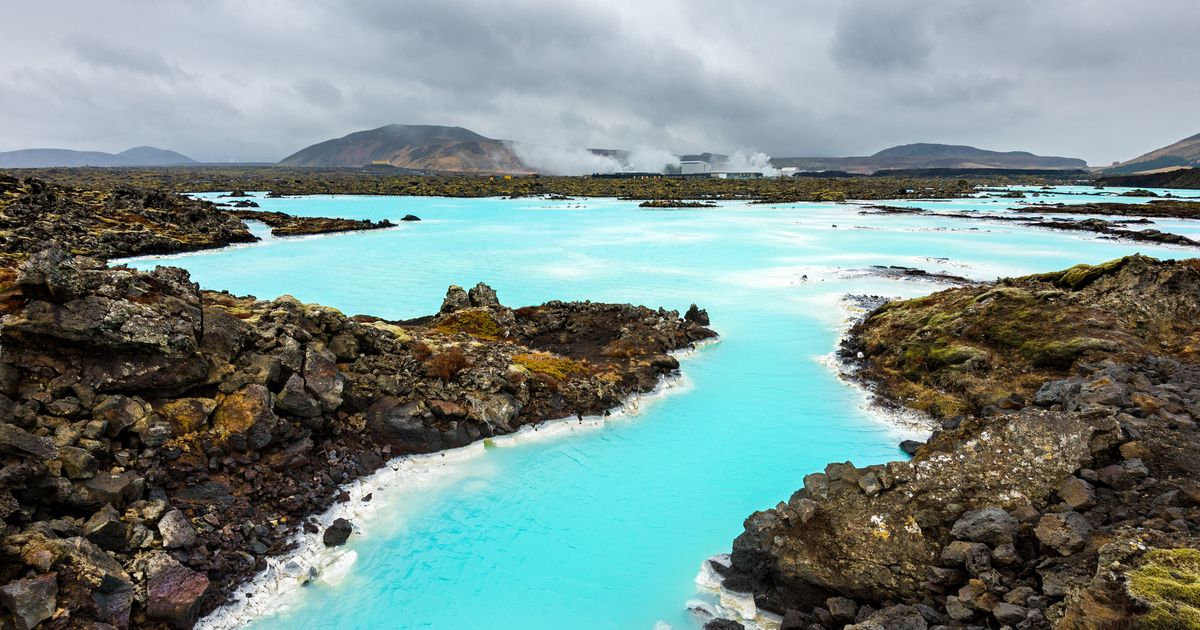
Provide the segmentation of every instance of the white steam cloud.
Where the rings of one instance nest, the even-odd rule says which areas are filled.
[[[667,150],[655,148],[643,148],[621,154],[621,158],[594,153],[586,149],[559,147],[519,143],[512,143],[512,149],[525,165],[538,172],[550,175],[589,175],[595,173],[611,173],[635,171],[660,173],[670,166],[679,166],[679,157]]]
[[[739,150],[731,155],[720,165],[722,170],[733,172],[757,172],[766,177],[776,177],[780,175],[780,171],[771,164],[769,155],[762,152],[746,150]]]

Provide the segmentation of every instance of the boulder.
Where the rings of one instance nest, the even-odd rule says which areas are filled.
[[[484,283],[480,282],[468,292],[468,301],[471,307],[498,307],[500,304],[496,293],[491,287]]]
[[[702,326],[710,326],[710,319],[706,309],[701,309],[695,304],[691,304],[684,316],[684,320]]]
[[[1073,510],[1086,510],[1096,505],[1096,496],[1094,487],[1086,481],[1075,477],[1070,477],[1060,486],[1057,492],[1062,501]]]
[[[955,522],[951,530],[951,535],[958,539],[995,545],[1011,543],[1019,527],[1019,522],[1006,511],[997,507],[988,506],[982,509],[969,511]]]
[[[59,450],[52,439],[33,435],[16,426],[5,421],[0,423],[0,453],[28,456],[46,460],[58,458]]]
[[[919,448],[924,445],[924,442],[913,440],[904,440],[899,443],[899,448],[905,453],[910,456],[915,456]]]
[[[407,214],[399,220],[407,222],[412,222],[421,221],[421,219],[415,215]]]
[[[122,551],[127,545],[128,529],[126,523],[121,520],[120,515],[112,506],[107,504],[90,517],[86,522],[83,529],[84,537],[101,548],[108,551]]]
[[[145,488],[144,479],[134,471],[126,471],[119,473],[100,473],[82,483],[83,504],[98,507],[109,504],[117,508],[122,508],[127,504],[142,498]]]
[[[1091,526],[1085,517],[1077,512],[1069,511],[1068,512],[1047,514],[1042,516],[1035,529],[1035,535],[1041,543],[1056,550],[1062,555],[1070,555],[1084,548],[1091,531]]]
[[[196,531],[181,510],[176,509],[168,512],[162,516],[157,525],[163,542],[163,547],[168,549],[181,548],[189,549],[195,545],[197,541]]]
[[[344,518],[337,518],[330,526],[326,528],[322,536],[322,541],[326,547],[341,546],[347,541],[353,529],[351,522]]]
[[[808,522],[787,518],[778,508],[755,513],[745,521],[745,531],[733,542],[733,568],[763,592],[773,592],[785,605],[800,608],[817,605],[808,595],[815,587],[859,600],[878,601],[882,592],[894,600],[919,599],[943,549],[951,544],[951,526],[964,518],[958,533],[982,540],[1010,541],[1017,521],[1004,511],[1027,505],[1030,497],[1043,497],[1054,491],[1069,474],[1092,461],[1089,443],[1094,435],[1120,432],[1115,420],[1090,418],[1029,407],[1007,416],[1005,423],[977,417],[963,422],[960,428],[938,432],[913,460],[888,463],[886,470],[894,485],[874,496],[843,488],[850,468],[843,464],[829,469],[832,474],[812,474],[805,477],[804,498],[817,502],[818,508]],[[967,569],[984,572],[992,560],[985,544]],[[946,506],[957,503],[973,514],[949,512]]]
[[[320,416],[322,412],[321,404],[306,390],[303,379],[297,374],[292,374],[285,383],[283,387],[275,397],[275,409],[280,412],[304,418],[311,418]]]
[[[130,398],[118,395],[110,395],[103,398],[93,409],[93,418],[104,421],[107,425],[107,432],[110,437],[118,437],[123,431],[139,422],[145,415],[145,411],[137,402]]]
[[[169,425],[172,435],[180,436],[204,429],[207,425],[209,417],[216,408],[215,400],[208,398],[181,398],[165,402],[157,406],[156,410]]]
[[[397,397],[383,397],[366,410],[366,423],[369,430],[377,437],[393,447],[393,453],[422,453],[437,450],[441,447],[440,433],[425,425],[423,418],[424,414],[416,402],[403,402]]]
[[[470,307],[470,301],[467,293],[462,287],[455,285],[451,285],[448,289],[445,297],[439,311],[440,314],[446,314]]]
[[[992,610],[992,613],[998,623],[1002,625],[1015,626],[1025,620],[1028,612],[1024,607],[1005,602],[997,604]]]
[[[344,386],[344,377],[339,371],[333,355],[326,350],[318,350],[309,345],[305,352],[305,360],[303,374],[305,386],[318,400],[325,411],[331,412],[341,405]]]
[[[213,412],[213,427],[223,438],[237,433],[245,437],[247,446],[253,450],[261,449],[271,442],[278,420],[272,408],[271,394],[264,385],[250,384],[227,396]]]
[[[0,602],[10,611],[17,630],[30,630],[43,621],[50,618],[55,612],[58,592],[57,576],[54,572],[36,577],[17,580],[0,587]]]
[[[78,447],[64,446],[59,449],[59,459],[62,464],[63,473],[70,479],[86,479],[94,477],[98,470],[98,463],[95,457],[87,451]]]
[[[163,621],[177,628],[190,628],[195,622],[201,601],[210,586],[209,579],[203,574],[186,567],[165,554],[160,554],[148,561],[146,595],[146,613],[151,618]]]

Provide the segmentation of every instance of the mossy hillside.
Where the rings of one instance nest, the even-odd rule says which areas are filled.
[[[1154,549],[1144,555],[1140,565],[1126,575],[1126,583],[1129,594],[1150,608],[1139,616],[1134,627],[1147,630],[1180,630],[1200,628],[1200,550],[1188,548],[1178,549]]]
[[[1197,318],[1200,314],[1195,292],[1200,290],[1200,261],[1162,262],[1142,256],[1133,256],[1098,265],[1081,265],[1062,271],[1000,281],[991,286],[955,288],[917,299],[894,302],[881,307],[853,329],[847,348],[863,352],[867,379],[878,382],[894,401],[943,417],[978,412],[990,405],[1001,404],[1014,394],[1028,400],[1044,382],[1065,376],[1078,361],[1101,357],[1117,360],[1149,353],[1166,354],[1189,360],[1200,358]]]
[[[590,374],[592,370],[585,364],[579,361],[546,352],[535,352],[537,353],[518,354],[513,357],[514,363],[534,373],[550,376],[561,381],[568,380],[573,377]]]
[[[486,309],[465,309],[444,316],[435,329],[445,334],[466,334],[483,340],[496,340],[504,335],[504,330]]]

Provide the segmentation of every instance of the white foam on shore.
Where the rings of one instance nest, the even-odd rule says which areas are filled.
[[[292,552],[267,559],[265,569],[234,592],[229,601],[199,621],[195,627],[199,630],[230,630],[243,627],[257,619],[288,611],[301,599],[301,587],[316,579],[336,586],[352,572],[358,557],[351,545],[327,548],[322,541],[323,531],[338,518],[347,518],[354,526],[353,537],[370,535],[372,515],[382,511],[400,495],[433,487],[462,471],[461,463],[484,456],[489,447],[507,447],[554,439],[577,432],[601,429],[609,422],[637,417],[650,403],[690,389],[690,381],[680,374],[661,378],[653,391],[632,394],[621,406],[607,414],[558,419],[522,427],[514,433],[478,441],[459,448],[426,454],[398,456],[389,461],[380,470],[342,486],[351,499],[335,505],[313,519],[319,526],[318,533],[297,532],[292,539],[296,546]],[[701,348],[720,341],[713,339],[699,342],[692,347],[671,353],[683,362],[693,358]]]
[[[873,391],[859,379],[855,377],[856,367],[840,358],[836,349],[829,353],[818,357],[817,361],[827,367],[859,396],[859,408],[869,416],[896,432],[898,438],[906,439],[927,440],[934,428],[934,420],[926,414],[914,410],[881,404]],[[838,336],[838,346],[843,341],[854,323],[866,314],[866,310],[849,299],[843,298],[838,303],[843,313],[843,317]]]
[[[779,615],[758,609],[753,594],[733,591],[723,587],[724,577],[711,567],[713,562],[718,563],[726,567],[730,566],[730,554],[719,554],[703,561],[694,581],[702,592],[703,598],[689,600],[686,604],[686,608],[699,618],[702,623],[712,618],[724,618],[738,621],[748,630],[779,630],[782,619]]]

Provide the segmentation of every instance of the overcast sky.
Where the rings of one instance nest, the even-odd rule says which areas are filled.
[[[118,151],[141,143],[175,149],[201,160],[277,160],[311,143],[392,122],[460,125],[491,137],[565,146],[672,149],[678,152],[760,150],[775,156],[862,155],[896,144],[925,141],[1080,157],[1096,165],[1123,160],[1200,131],[1200,3],[1195,0],[934,0],[656,1],[472,0],[331,2],[134,0],[115,2],[49,1],[7,3],[0,46],[0,150],[41,147]]]

